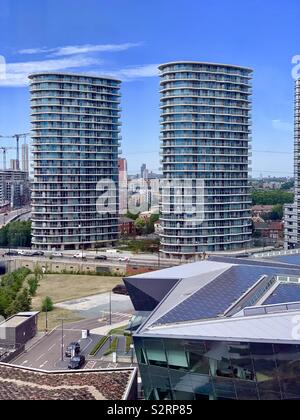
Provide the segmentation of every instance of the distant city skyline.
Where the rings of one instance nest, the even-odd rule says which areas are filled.
[[[128,174],[139,173],[141,164],[145,162],[149,171],[159,172],[159,92],[158,65],[168,61],[189,60],[238,64],[253,68],[255,76],[253,83],[253,177],[266,176],[293,176],[293,105],[294,81],[292,77],[292,58],[300,53],[298,41],[298,26],[300,11],[296,0],[284,4],[279,0],[274,0],[271,5],[254,0],[241,3],[237,0],[202,2],[191,0],[184,3],[178,0],[153,1],[146,4],[136,0],[132,0],[129,4],[120,0],[101,2],[94,0],[77,0],[76,5],[70,0],[61,0],[58,15],[56,3],[51,0],[22,2],[15,0],[0,0],[0,22],[2,35],[0,41],[0,55],[6,59],[7,78],[0,77],[0,134],[11,135],[15,133],[28,131],[30,127],[30,118],[28,110],[29,98],[27,86],[27,75],[32,72],[48,70],[103,74],[110,74],[124,81],[122,90],[123,156],[128,160]],[[11,139],[0,143],[10,145]],[[7,159],[14,157],[11,150]]]

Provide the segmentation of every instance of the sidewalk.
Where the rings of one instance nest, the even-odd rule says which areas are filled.
[[[126,325],[126,322],[123,321],[121,322],[110,325],[108,325],[94,329],[90,331],[91,333],[96,335],[105,336],[113,329],[115,329],[123,326]]]

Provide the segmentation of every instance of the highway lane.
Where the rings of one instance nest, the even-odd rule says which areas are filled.
[[[4,213],[0,214],[0,228],[9,223],[17,218],[21,218],[26,216],[26,214],[30,214],[30,208],[22,208],[20,209],[14,210],[8,213]],[[27,219],[23,219],[21,220],[25,220]]]
[[[127,262],[121,261],[117,258],[109,258],[106,260],[97,260],[92,256],[88,256],[85,258],[75,258],[72,256],[65,255],[62,257],[51,257],[51,261],[49,256],[25,256],[20,255],[16,256],[9,257],[7,258],[20,259],[31,259],[42,264],[46,264],[47,262],[68,263],[86,263],[101,267],[116,267],[125,268],[129,263],[131,266],[144,267],[142,266],[150,267],[161,268],[169,267],[175,265],[173,262],[167,261],[160,261],[156,258],[152,260],[145,260],[134,258],[130,259]],[[2,256],[8,251],[2,248],[1,252]],[[27,249],[25,252],[34,252]],[[176,264],[180,264],[177,260]]]

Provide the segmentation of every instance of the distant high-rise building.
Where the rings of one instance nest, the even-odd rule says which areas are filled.
[[[141,169],[141,178],[144,178],[144,173],[147,168],[146,164],[142,164]]]
[[[237,66],[196,62],[177,62],[160,65],[161,77],[161,109],[162,127],[161,131],[162,151],[162,166],[165,189],[162,194],[161,221],[163,232],[161,236],[161,249],[165,256],[187,258],[205,252],[212,252],[238,250],[247,247],[251,240],[251,202],[249,180],[249,148],[251,140],[251,86],[252,70]]]
[[[19,169],[19,163],[17,159],[11,159],[10,162],[10,169],[14,171],[18,171]]]
[[[119,204],[120,214],[126,214],[128,209],[128,177],[127,164],[127,160],[123,158],[119,159]]]
[[[11,203],[10,204],[11,208],[18,208],[30,204],[30,188],[28,176],[28,173],[14,169],[15,170],[10,170],[0,171],[0,204],[2,205],[7,202]]]
[[[21,149],[22,151],[22,171],[29,173],[29,146],[27,144],[23,144]]]
[[[295,120],[294,143],[295,155],[294,165],[295,187],[294,186],[295,194],[295,199],[294,204],[287,204],[285,207],[285,213],[284,217],[285,221],[285,248],[287,249],[300,248],[300,79],[298,79],[295,84]]]
[[[77,74],[47,73],[38,73],[30,76],[31,84],[31,101],[33,132],[33,159],[34,175],[32,201],[32,231],[34,247],[42,250],[61,249],[79,249],[112,246],[118,239],[118,157],[120,141],[120,81],[111,78]]]

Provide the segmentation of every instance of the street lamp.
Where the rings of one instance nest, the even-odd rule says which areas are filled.
[[[64,362],[64,319],[61,319],[61,361]]]
[[[110,330],[111,332],[112,320],[112,292],[110,289],[109,296],[109,320]],[[110,347],[111,349],[112,339],[111,333],[109,335]]]

